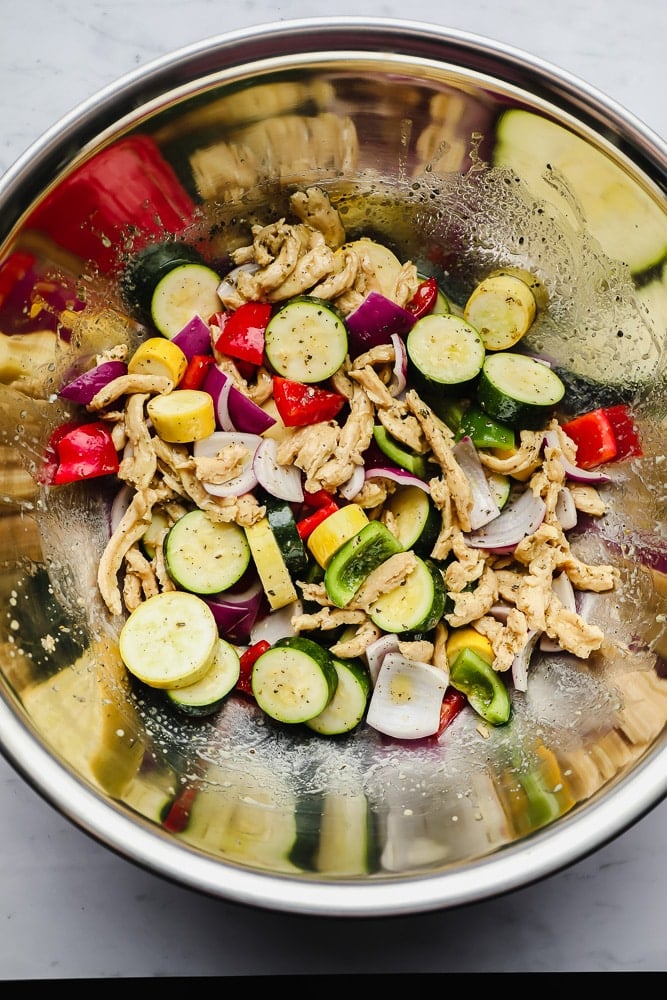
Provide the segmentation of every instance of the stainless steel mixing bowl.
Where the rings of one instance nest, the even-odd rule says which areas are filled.
[[[424,24],[347,17],[277,23],[214,38],[146,65],[93,97],[52,128],[0,179],[2,511],[2,600],[0,739],[5,756],[42,796],[82,829],[135,864],[209,895],[276,910],[343,916],[391,915],[451,907],[499,894],[542,878],[602,846],[657,804],[667,791],[664,552],[667,295],[667,148],[637,120],[587,85],[527,55],[477,37]],[[433,745],[375,741],[367,731],[336,741],[261,722],[248,703],[232,698],[218,715],[190,725],[129,683],[117,652],[117,627],[100,604],[94,574],[105,536],[108,498],[100,488],[46,489],[36,479],[44,441],[65,411],[54,393],[67,365],[138,329],[121,313],[114,278],[124,256],[158,234],[183,234],[219,257],[247,238],[251,222],[277,219],[291,190],[316,182],[327,190],[351,233],[377,234],[427,273],[436,273],[455,301],[494,266],[526,266],[541,277],[551,304],[530,345],[567,369],[575,383],[604,387],[635,405],[645,456],[617,464],[610,529],[590,537],[621,568],[620,592],[593,605],[608,639],[601,652],[585,663],[550,653],[535,658],[526,695],[516,694],[512,723],[483,733],[466,713]],[[89,305],[72,323],[68,341],[50,320],[56,294],[67,309],[83,293]],[[27,310],[17,290],[25,261],[38,273],[45,301]]]

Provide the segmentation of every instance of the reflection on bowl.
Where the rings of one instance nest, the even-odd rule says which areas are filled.
[[[524,884],[567,864],[612,837],[662,798],[665,793],[663,732],[667,714],[664,529],[665,336],[667,309],[667,160],[662,143],[589,92],[560,81],[557,72],[481,41],[422,26],[352,19],[278,25],[213,40],[126,79],[103,102],[74,114],[55,140],[47,138],[7,175],[0,191],[4,216],[0,262],[3,596],[1,739],[5,752],[32,784],[76,823],[133,861],[212,895],[298,912],[358,915],[411,912],[467,902]],[[567,376],[566,410],[578,411],[584,398],[632,404],[645,455],[613,467],[613,502],[598,531],[579,533],[577,553],[618,567],[622,580],[614,596],[596,594],[588,614],[605,632],[605,644],[585,662],[562,652],[537,652],[531,663],[528,690],[514,693],[512,722],[494,730],[465,710],[438,740],[404,744],[363,729],[344,739],[327,739],[267,720],[250,700],[234,696],[213,717],[189,721],[125,673],[118,651],[119,619],[110,617],[97,589],[97,564],[108,538],[111,483],[101,480],[60,489],[40,485],[40,467],[49,433],[73,411],[56,393],[66,379],[122,340],[134,348],[146,334],[146,324],[128,315],[117,282],[124,265],[138,249],[166,238],[187,242],[222,269],[253,229],[290,213],[290,194],[318,184],[339,212],[348,238],[372,235],[439,281],[453,303],[463,303],[476,281],[498,267],[526,269],[538,277],[548,299],[526,345]]]

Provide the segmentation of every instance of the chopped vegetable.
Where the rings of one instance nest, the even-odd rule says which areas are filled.
[[[415,315],[374,289],[366,295],[359,306],[345,318],[349,335],[351,351],[357,355],[373,347],[388,343],[393,335],[405,336],[415,323]]]
[[[536,316],[537,308],[535,297],[530,287],[516,275],[502,271],[490,275],[476,286],[466,303],[464,310],[464,317],[479,333],[486,349],[495,351],[509,349],[519,342],[530,328]]]
[[[275,373],[287,379],[308,383],[318,383],[332,376],[344,362],[348,347],[348,337],[345,323],[331,303],[314,297],[300,296],[283,305],[271,318],[266,328],[264,338],[266,356]]]
[[[115,474],[119,468],[119,459],[109,427],[100,421],[83,424],[68,423],[60,426],[51,436],[47,450],[46,462],[42,472],[42,482],[58,485]]]
[[[369,575],[392,555],[403,551],[396,537],[381,522],[371,521],[351,537],[332,555],[327,564],[325,574],[325,589],[332,603],[340,608],[345,607],[352,599]]]
[[[308,538],[308,548],[321,567],[325,569],[335,553],[369,523],[368,517],[362,508],[355,504],[350,504],[338,509],[333,500],[318,509],[315,515],[309,515],[306,526],[300,528],[300,533],[304,532]],[[317,518],[317,523],[311,521],[310,517]]]
[[[599,408],[574,418],[562,425],[562,429],[575,444],[577,448],[576,464],[583,469],[592,469],[604,463],[642,455],[642,448],[638,432],[630,411],[626,405],[620,404],[612,407]]]
[[[415,321],[428,313],[432,312],[438,298],[439,290],[437,282],[434,277],[430,277],[420,283],[416,291],[406,306],[406,310],[411,313]]]
[[[209,368],[216,362],[212,354],[195,354],[189,359],[184,373],[179,383],[179,388],[184,389],[194,389],[198,390],[203,387]],[[172,343],[176,343],[175,339]]]
[[[515,428],[534,429],[544,427],[564,395],[565,387],[558,375],[547,366],[533,357],[507,351],[487,355],[482,367],[477,392],[477,399],[482,408],[494,419]]]
[[[211,666],[202,678],[190,685],[166,689],[167,700],[183,714],[192,717],[202,717],[210,715],[218,710],[228,695],[237,684],[240,672],[239,656],[235,648],[228,642],[221,638],[217,642]]]
[[[254,665],[252,673],[252,692],[258,704],[266,714],[280,722],[290,724],[307,722],[322,714],[333,699],[338,683],[338,676],[330,652],[311,639],[300,637],[286,637],[279,640],[268,650],[259,656]]]
[[[218,594],[227,590],[239,581],[248,567],[250,559],[250,550],[243,530],[238,524],[213,521],[201,509],[194,509],[178,519],[169,530],[164,541],[165,560],[170,576],[179,587],[201,595]]]
[[[315,530],[328,518],[339,510],[338,506],[333,500],[318,508],[311,514],[300,519],[297,524],[297,528],[300,538],[305,541],[309,539]]]
[[[127,364],[120,360],[103,362],[87,370],[64,385],[59,392],[60,397],[82,405],[87,405],[101,389],[105,387],[110,381],[127,373]],[[17,338],[13,336],[12,341]]]
[[[129,374],[146,375],[151,375],[168,378],[175,386],[179,384],[189,364],[186,355],[178,345],[162,337],[153,337],[142,342],[132,356],[128,364],[127,369]]]
[[[367,724],[385,735],[398,739],[414,740],[434,735],[440,727],[440,712],[448,681],[447,672],[427,663],[410,660],[399,653],[389,653],[384,657],[370,700],[367,715]]]
[[[152,596],[137,606],[123,625],[119,639],[120,655],[128,670],[140,680],[154,688],[169,689],[188,686],[202,679],[212,664],[219,638],[214,616],[207,604],[197,595],[179,591],[164,591]]]
[[[468,703],[465,695],[454,688],[450,686],[447,690],[441,704],[439,723],[435,736],[440,737],[444,731],[448,728],[465,707]]]
[[[221,331],[215,342],[216,350],[231,357],[259,366],[263,362],[265,330],[271,316],[272,308],[270,304],[249,302],[243,304],[229,314],[219,316]]]
[[[267,640],[262,639],[254,643],[241,654],[240,661],[240,671],[236,686],[240,691],[254,698],[252,687],[252,673],[255,663],[260,656],[271,648],[271,643]]]
[[[452,686],[465,695],[472,708],[487,722],[493,725],[502,725],[508,721],[511,713],[511,703],[508,690],[500,674],[481,656],[470,647],[466,646],[458,654],[450,666],[450,682]]]
[[[417,379],[432,389],[464,391],[480,373],[485,355],[484,344],[477,330],[462,318],[453,314],[428,314],[417,321],[409,332],[406,342],[408,356]]]
[[[306,426],[334,419],[346,403],[345,398],[337,393],[311,385],[274,375],[273,382],[273,397],[280,417],[286,427]]]
[[[512,449],[515,444],[515,429],[494,419],[477,406],[472,405],[463,412],[456,428],[456,438],[468,436],[477,448],[487,448]]]
[[[147,402],[147,411],[156,432],[163,440],[172,443],[187,443],[201,440],[210,436],[215,431],[215,415],[211,396],[202,390],[178,389],[170,394],[154,396]]]

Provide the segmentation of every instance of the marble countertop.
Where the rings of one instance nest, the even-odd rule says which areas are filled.
[[[664,846],[667,835],[667,802],[663,802],[620,837],[570,868],[522,890],[458,910],[384,919],[347,920],[275,914],[201,896],[142,870],[95,843],[43,800],[0,758],[0,979],[7,981],[139,977],[238,977],[280,975],[487,972],[667,971],[667,869]],[[357,10],[336,0],[248,0],[224,5],[213,0],[87,0],[22,0],[5,19],[0,37],[0,172],[6,168],[58,119],[114,79],[171,50],[232,29],[294,17],[356,14]],[[487,36],[540,56],[603,91],[661,136],[667,135],[664,57],[667,7],[652,0],[635,0],[631,7],[621,0],[504,0],[480,0],[467,6],[448,0],[412,0],[409,17]],[[393,0],[368,0],[364,14],[396,18],[406,15],[405,7]]]

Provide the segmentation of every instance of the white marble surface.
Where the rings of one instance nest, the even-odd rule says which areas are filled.
[[[380,920],[339,920],[280,915],[203,897],[146,873],[92,841],[40,799],[6,763],[0,759],[0,980],[142,977],[216,977],[382,973],[667,971],[667,869],[664,844],[667,836],[667,801],[612,843],[563,872],[513,894],[458,910]],[[10,5],[7,1],[0,40],[0,172],[7,168],[41,133],[72,108],[121,75],[173,49],[228,30],[292,17],[358,14],[361,8],[334,0],[248,0],[226,5],[216,0],[24,0]],[[667,34],[667,7],[658,0],[480,0],[465,4],[448,0],[412,0],[408,8],[393,0],[367,0],[363,14],[432,22],[490,37],[528,51],[570,72],[612,97],[663,137],[667,134],[664,45]]]

